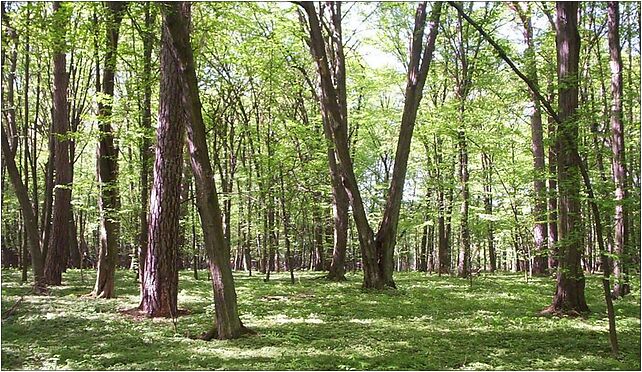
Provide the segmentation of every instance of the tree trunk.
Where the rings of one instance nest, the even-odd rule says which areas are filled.
[[[141,122],[144,133],[141,139],[139,152],[141,159],[140,190],[140,211],[139,220],[140,230],[139,234],[138,263],[138,272],[137,276],[141,283],[144,273],[144,267],[146,259],[148,243],[148,227],[147,214],[149,207],[149,174],[151,166],[151,161],[154,155],[150,139],[152,127],[151,106],[152,85],[151,64],[151,57],[153,45],[153,34],[151,29],[154,21],[154,16],[151,12],[152,7],[151,3],[145,3],[145,31],[142,35],[143,39],[143,90],[144,94],[143,101],[143,113]]]
[[[584,294],[585,280],[580,261],[582,249],[582,239],[580,205],[580,166],[577,151],[578,124],[576,114],[578,103],[578,69],[580,40],[577,25],[578,2],[557,2],[557,32],[556,36],[559,86],[558,102],[560,123],[558,127],[557,145],[558,151],[558,201],[559,265],[556,292],[551,306],[546,310],[550,312],[575,314],[589,311]]]
[[[99,103],[98,108],[100,139],[98,149],[98,180],[100,187],[99,201],[100,217],[100,231],[99,248],[96,281],[92,294],[101,298],[114,298],[115,272],[118,257],[119,231],[120,227],[118,212],[120,205],[120,200],[118,188],[118,151],[114,143],[114,131],[112,125],[112,104],[109,100],[105,103]],[[121,2],[106,2],[107,23],[105,63],[103,73],[102,94],[112,99],[114,95],[114,79],[117,57],[117,50],[120,25],[127,3]]]
[[[281,198],[280,198],[282,213],[283,225],[283,229],[286,252],[286,261],[288,270],[290,274],[290,279],[292,284],[296,283],[295,282],[293,262],[292,258],[290,244],[291,246],[289,228],[290,230],[290,215],[286,207],[286,196],[285,192],[282,167],[280,167],[279,170],[281,193]]]
[[[625,296],[630,290],[627,278],[624,274],[625,251],[627,234],[627,211],[623,203],[627,197],[625,150],[624,143],[624,130],[622,118],[622,65],[619,32],[619,3],[615,1],[608,1],[608,39],[610,55],[612,101],[610,122],[611,128],[612,167],[615,190],[614,241],[614,252],[617,257],[613,261],[613,274],[616,280],[613,290],[613,298]]]
[[[489,218],[487,222],[487,244],[489,260],[490,272],[493,273],[497,270],[497,263],[495,246],[494,241],[494,229],[492,217],[493,212],[492,199],[492,169],[493,165],[491,155],[483,153],[482,156],[482,166],[484,174],[484,212],[487,216]]]
[[[357,182],[348,146],[347,108],[341,96],[346,92],[344,75],[334,73],[334,79],[329,65],[325,42],[315,7],[312,3],[302,3],[308,18],[311,51],[316,61],[321,83],[321,109],[323,118],[329,125],[343,184],[346,189],[359,235],[364,273],[364,287],[381,289],[385,286],[395,287],[392,275],[395,238],[410,146],[416,115],[427,73],[432,57],[441,7],[441,3],[434,3],[430,21],[430,32],[422,55],[423,38],[426,15],[426,2],[419,4],[416,13],[404,106],[392,181],[388,194],[383,219],[376,237],[369,224]],[[339,3],[332,3],[330,7],[332,23],[335,30],[340,27],[341,11]],[[336,61],[333,66],[344,65],[342,49],[335,46],[342,45],[339,34],[333,33]]]
[[[54,97],[53,108],[54,118],[52,127],[55,138],[55,171],[54,202],[52,212],[52,234],[49,242],[45,264],[45,274],[48,285],[60,285],[62,281],[62,273],[66,265],[66,259],[64,259],[64,252],[69,242],[69,214],[71,210],[71,165],[69,157],[69,140],[67,136],[69,129],[69,118],[67,94],[68,86],[68,76],[66,70],[66,58],[63,42],[56,46],[54,57]],[[61,2],[54,2],[55,24],[57,30],[65,30],[69,19],[63,15],[67,12],[61,10]]]
[[[178,275],[176,260],[180,244],[181,194],[183,159],[184,128],[186,119],[185,112],[182,108],[182,98],[178,63],[172,53],[171,41],[166,27],[163,27],[161,38],[160,73],[160,93],[156,148],[149,214],[148,243],[144,273],[142,277],[141,310],[151,317],[175,317],[177,310],[177,297]]]
[[[44,261],[41,253],[40,246],[37,219],[32,208],[27,189],[22,181],[11,150],[5,128],[3,125],[1,139],[3,160],[21,208],[25,222],[23,227],[26,229],[27,243],[31,256],[31,260],[34,277],[34,289],[36,293],[44,293],[46,290],[46,283],[44,271]]]
[[[330,269],[327,278],[332,281],[345,281],[345,261],[347,245],[349,209],[349,201],[346,191],[341,182],[341,178],[336,161],[335,153],[333,148],[329,148],[327,152],[328,156],[331,180],[332,184],[332,202],[334,225],[333,223],[334,235],[332,258]],[[331,134],[327,122],[324,121],[324,132],[329,143],[331,143]]]
[[[533,183],[535,198],[533,211],[533,215],[535,223],[533,229],[534,241],[533,264],[532,271],[534,275],[541,275],[546,273],[547,267],[547,246],[546,199],[545,168],[542,120],[541,107],[540,101],[536,93],[531,90],[531,99],[533,106],[533,112],[531,116],[531,147],[533,159],[533,167],[534,179]],[[519,3],[514,3],[522,22],[524,39],[527,47],[525,53],[527,76],[535,85],[538,85],[538,78],[536,62],[536,52],[533,37],[533,31],[531,21],[531,17],[530,4],[527,4],[526,13],[520,9]]]
[[[229,259],[230,253],[224,237],[220,207],[207,147],[205,126],[202,115],[193,54],[189,34],[189,3],[183,2],[165,3],[164,12],[164,23],[171,37],[173,53],[178,59],[179,63],[184,107],[188,114],[187,127],[188,146],[190,151],[192,171],[195,178],[198,207],[201,220],[206,251],[208,256],[214,295],[216,318],[216,326],[203,337],[209,339],[216,337],[220,339],[238,338],[245,330],[239,317],[236,293]]]
[[[458,262],[458,276],[462,278],[467,278],[470,274],[469,259],[470,261],[470,233],[468,225],[469,199],[469,189],[468,182],[469,178],[468,167],[468,153],[466,139],[466,135],[463,128],[458,131],[459,161],[459,179],[461,190],[460,225],[460,232],[461,236],[460,243],[460,248]],[[463,105],[462,103],[461,113],[463,118]]]

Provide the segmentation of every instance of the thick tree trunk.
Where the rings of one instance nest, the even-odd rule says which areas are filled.
[[[141,309],[149,316],[172,316],[176,314],[177,306],[177,281],[176,258],[179,247],[180,191],[182,169],[183,113],[180,109],[180,91],[176,72],[177,67],[167,47],[167,35],[163,33],[164,44],[161,54],[161,92],[159,118],[157,133],[156,157],[149,215],[149,235],[144,274],[142,278]]]
[[[114,298],[115,276],[115,271],[118,258],[119,231],[120,227],[118,212],[120,201],[118,186],[118,151],[114,143],[114,131],[112,125],[112,103],[108,101],[104,103],[98,103],[100,139],[98,149],[98,180],[100,187],[99,201],[100,217],[100,233],[97,272],[95,285],[92,294],[101,298]],[[127,2],[106,2],[106,8],[108,19],[106,37],[107,42],[103,75],[102,94],[113,99],[114,91],[114,80],[120,24]]]
[[[238,338],[245,330],[239,317],[236,293],[230,263],[230,253],[224,237],[220,207],[207,147],[205,126],[202,115],[192,47],[189,36],[189,3],[175,3],[164,3],[164,23],[171,37],[173,52],[179,62],[184,107],[188,114],[187,127],[188,146],[190,151],[192,171],[195,178],[198,207],[201,220],[206,251],[208,256],[215,303],[216,326],[203,337],[209,339],[215,337],[222,339]]]
[[[160,64],[161,68],[159,108],[152,190],[150,199],[148,244],[144,272],[142,277],[141,310],[151,317],[175,317],[177,310],[177,297],[178,275],[176,261],[180,243],[181,196],[184,132],[186,117],[182,104],[182,94],[178,62],[172,52],[171,42],[166,25],[162,29]]]
[[[52,234],[49,242],[45,264],[45,274],[48,285],[60,285],[62,281],[62,273],[67,263],[63,254],[69,243],[69,214],[71,210],[71,164],[69,158],[69,140],[67,136],[69,129],[69,116],[67,95],[68,83],[68,76],[66,70],[66,57],[63,44],[58,44],[54,56],[54,97],[53,108],[54,118],[52,127],[55,138],[55,171],[54,202],[52,212]],[[58,30],[65,30],[69,19],[64,16],[65,11],[61,9],[61,2],[54,2],[55,22]]]
[[[608,1],[608,37],[610,56],[612,101],[610,122],[611,128],[612,167],[615,190],[614,239],[614,252],[617,258],[613,260],[613,275],[617,278],[613,291],[613,297],[617,298],[626,295],[630,290],[628,282],[623,269],[626,255],[625,248],[627,244],[627,211],[624,205],[624,201],[627,196],[627,188],[624,137],[624,128],[622,118],[622,65],[619,32],[619,3],[615,1]]]
[[[580,40],[577,25],[578,2],[557,2],[557,33],[556,37],[557,51],[559,89],[558,102],[560,123],[558,127],[557,145],[558,151],[558,202],[559,222],[558,226],[559,240],[559,265],[556,292],[551,305],[546,311],[557,313],[581,313],[589,311],[584,294],[585,278],[580,264],[582,241],[580,206],[580,166],[577,151],[578,124],[576,114],[578,103],[578,69]]]

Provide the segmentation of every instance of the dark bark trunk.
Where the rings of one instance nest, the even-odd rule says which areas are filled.
[[[114,143],[114,130],[112,126],[112,103],[108,101],[98,105],[98,115],[100,138],[98,149],[97,169],[100,192],[98,201],[100,212],[100,236],[96,280],[92,294],[101,298],[111,298],[115,296],[115,271],[118,258],[119,231],[120,227],[118,212],[120,201],[118,186],[118,151]],[[121,2],[106,2],[107,23],[105,63],[103,71],[102,94],[113,99],[114,91],[114,79],[116,67],[118,42],[120,25],[127,3]]]
[[[558,126],[557,144],[558,151],[558,201],[559,265],[556,292],[548,311],[559,313],[581,313],[589,311],[584,295],[585,279],[580,263],[582,237],[580,207],[580,166],[577,151],[578,124],[576,114],[578,103],[578,69],[580,40],[577,25],[578,2],[557,2],[557,35],[556,35],[559,89],[558,100],[560,124]]]
[[[216,318],[216,327],[208,332],[203,338],[231,339],[239,337],[245,330],[239,317],[236,293],[229,259],[230,253],[224,237],[220,207],[214,181],[214,177],[207,148],[205,127],[202,115],[193,54],[189,34],[189,3],[165,3],[164,8],[164,23],[168,29],[172,42],[172,51],[179,61],[183,100],[183,105],[188,113],[187,128],[188,147],[190,152],[192,169],[195,179],[198,207],[201,220],[206,251],[208,256],[214,295]]]
[[[148,244],[141,289],[141,310],[151,317],[175,317],[177,310],[177,297],[178,275],[176,261],[180,244],[181,194],[183,159],[183,149],[186,114],[182,106],[182,94],[179,73],[179,65],[172,51],[171,41],[166,27],[164,25],[161,36],[160,75],[160,95],[153,182],[150,199]]]
[[[624,205],[624,201],[627,197],[627,188],[624,137],[624,128],[622,118],[622,64],[619,31],[619,3],[615,1],[608,1],[608,39],[610,55],[612,101],[610,118],[611,130],[612,168],[615,187],[614,243],[613,251],[617,257],[613,261],[613,274],[616,280],[613,290],[613,297],[617,298],[625,295],[630,291],[629,284],[623,269],[626,258],[625,248],[627,244],[627,211]]]
[[[66,58],[63,42],[56,46],[54,57],[54,104],[53,108],[54,118],[52,127],[55,138],[55,171],[54,202],[52,210],[52,233],[47,250],[45,265],[45,276],[48,284],[55,285],[60,285],[62,281],[62,273],[67,263],[64,254],[69,242],[69,225],[71,206],[71,165],[69,157],[69,140],[67,136],[69,129],[69,116],[67,95],[68,83],[68,75],[66,69]],[[65,30],[69,19],[64,15],[65,11],[61,9],[61,3],[55,1],[54,6],[55,17],[54,22],[58,30]]]

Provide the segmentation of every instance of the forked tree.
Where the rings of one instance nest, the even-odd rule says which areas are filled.
[[[355,174],[348,143],[348,125],[347,108],[342,103],[341,92],[345,92],[345,79],[339,78],[332,71],[333,66],[345,66],[343,53],[328,54],[327,38],[323,34],[320,18],[313,3],[303,1],[302,6],[307,16],[309,31],[310,49],[316,63],[321,85],[321,97],[320,101],[322,117],[330,129],[336,159],[342,182],[348,195],[358,233],[364,272],[364,287],[380,289],[387,287],[396,287],[392,274],[394,265],[394,248],[396,241],[396,233],[411,143],[415,122],[434,48],[441,8],[441,2],[434,3],[429,20],[429,30],[424,46],[424,31],[427,15],[425,2],[419,3],[416,13],[409,59],[403,111],[391,183],[388,192],[382,221],[376,236],[369,223]],[[342,14],[336,3],[331,3],[321,9],[328,9],[330,22],[335,30],[341,24]],[[339,33],[333,32],[333,38],[337,38],[337,43],[342,43]],[[331,57],[338,61],[332,62]]]

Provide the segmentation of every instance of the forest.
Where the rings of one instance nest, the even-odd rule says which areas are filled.
[[[1,2],[2,141],[1,184],[1,369],[288,370],[496,370],[641,370],[640,211],[640,2],[120,2]]]

